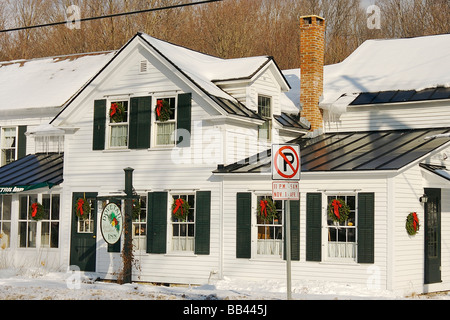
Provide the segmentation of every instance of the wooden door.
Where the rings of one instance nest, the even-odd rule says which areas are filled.
[[[97,227],[97,219],[96,215],[97,211],[97,193],[74,193],[73,196],[71,237],[70,256],[70,265],[79,267],[81,271],[95,272],[96,262],[96,240],[97,235],[96,231]],[[85,198],[89,203],[91,208],[90,212],[83,212],[86,215],[84,219],[77,217],[76,210],[77,203],[79,198]]]

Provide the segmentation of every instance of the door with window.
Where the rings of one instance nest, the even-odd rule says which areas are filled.
[[[95,272],[96,258],[96,236],[97,238],[96,229],[97,229],[96,222],[97,206],[96,193],[73,193],[72,225],[71,230],[71,240],[70,265],[79,267],[81,271]],[[82,199],[89,204],[90,210],[86,211],[86,207],[83,208],[83,217],[79,217],[77,214],[77,208],[80,199]]]
[[[441,282],[441,207],[441,189],[425,189],[425,193],[429,200],[425,204],[425,284],[428,284]]]

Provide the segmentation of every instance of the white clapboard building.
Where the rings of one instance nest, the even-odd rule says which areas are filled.
[[[3,65],[0,69],[0,81],[8,83],[1,72],[8,69],[17,83],[30,81],[29,94],[20,97],[26,104],[0,111],[12,120],[0,120],[3,141],[5,128],[16,127],[16,134],[23,132],[26,152],[16,146],[16,157],[0,169],[0,192],[2,236],[10,239],[0,253],[16,264],[28,257],[27,263],[64,268],[73,265],[107,279],[116,279],[121,272],[124,237],[114,244],[105,243],[100,228],[100,216],[107,203],[113,202],[124,208],[125,168],[133,168],[133,193],[140,198],[133,205],[133,281],[203,284],[214,279],[229,278],[284,281],[286,274],[285,253],[286,243],[285,202],[272,200],[271,144],[290,143],[300,145],[301,161],[300,200],[290,201],[292,280],[322,280],[364,285],[370,288],[423,292],[450,289],[450,239],[446,230],[450,228],[450,175],[447,170],[450,141],[450,58],[450,35],[443,35],[406,39],[367,41],[342,63],[323,67],[325,20],[316,16],[301,17],[301,59],[299,69],[281,71],[272,57],[265,56],[234,59],[220,59],[138,33],[118,51],[78,57],[41,59]],[[74,66],[77,61],[85,66],[84,79],[62,72],[60,80],[55,81],[61,63],[72,64],[74,72],[84,68]],[[32,216],[34,202],[42,204],[45,209],[41,220]],[[50,177],[53,157],[60,162],[57,182]],[[2,90],[3,101],[19,101],[13,90]],[[35,178],[34,182],[20,181],[27,167]],[[68,81],[71,92],[62,92],[63,81]],[[45,61],[56,68],[47,73]],[[88,57],[99,60],[89,67]]]

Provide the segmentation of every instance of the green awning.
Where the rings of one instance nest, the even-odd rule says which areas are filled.
[[[30,191],[42,188],[51,188],[62,183],[63,181],[63,155],[52,153],[50,154],[43,154],[29,155],[21,159],[0,168],[0,194],[13,194]]]

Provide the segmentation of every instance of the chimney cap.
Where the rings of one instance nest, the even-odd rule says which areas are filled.
[[[307,16],[302,16],[299,18],[303,21],[303,25],[310,25],[314,23],[314,24],[323,25],[325,20],[324,18],[316,15],[305,15]]]

